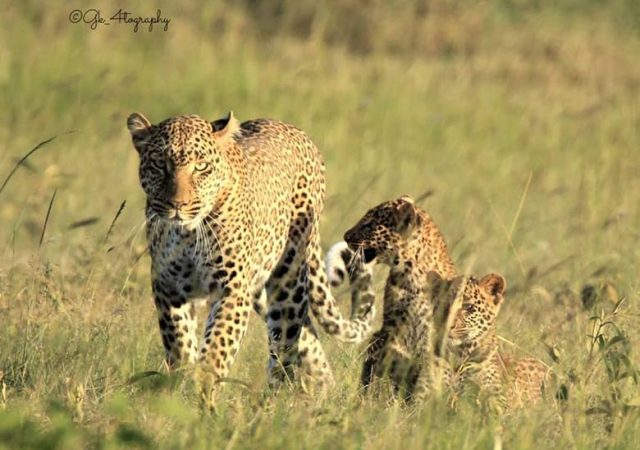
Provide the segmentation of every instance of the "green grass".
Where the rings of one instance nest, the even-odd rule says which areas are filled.
[[[360,398],[357,391],[362,349],[323,338],[339,383],[326,399],[307,399],[288,391],[271,396],[266,390],[266,327],[255,316],[231,376],[248,384],[228,383],[216,416],[202,415],[189,374],[130,379],[146,371],[162,371],[162,353],[150,291],[142,225],[144,200],[137,178],[137,157],[125,128],[126,115],[137,110],[156,121],[178,113],[194,113],[214,119],[232,109],[240,119],[268,116],[292,122],[311,134],[327,161],[328,193],[321,231],[324,245],[331,245],[368,207],[401,194],[434,193],[422,202],[443,231],[459,267],[468,273],[500,272],[510,285],[498,332],[519,347],[551,365],[570,395],[562,410],[552,402],[505,421],[505,448],[635,448],[640,437],[638,385],[631,376],[638,362],[640,186],[640,18],[636,1],[498,1],[370,2],[365,9],[355,0],[329,2],[217,2],[204,8],[194,1],[178,8],[163,0],[157,4],[171,20],[168,31],[133,32],[129,26],[115,24],[95,30],[68,22],[69,7],[0,1],[4,13],[0,36],[0,181],[39,141],[58,136],[29,157],[0,194],[0,448],[384,448],[490,448],[493,434],[472,407],[453,414],[437,403],[415,412],[388,401]],[[622,297],[621,309],[594,339],[593,316],[608,316]],[[109,14],[123,5],[102,2],[89,5]],[[129,11],[153,16],[156,9],[139,3]],[[40,248],[39,244],[51,198],[57,189]],[[548,357],[547,347],[556,348],[558,362]],[[127,203],[107,236],[121,203]],[[593,287],[596,297],[583,296],[584,288]]]

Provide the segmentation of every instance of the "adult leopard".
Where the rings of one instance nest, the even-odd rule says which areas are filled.
[[[133,113],[126,122],[140,159],[139,176],[146,198],[147,235],[151,257],[152,288],[167,362],[171,368],[180,363],[201,361],[211,382],[219,380],[228,374],[246,330],[252,303],[267,322],[269,346],[269,378],[272,386],[294,377],[294,368],[300,367],[302,375],[321,383],[332,382],[331,370],[308,314],[309,306],[324,330],[342,341],[361,342],[370,331],[369,316],[364,315],[349,321],[343,318],[330,291],[321,256],[318,224],[323,205],[325,186],[325,165],[316,147],[305,133],[291,125],[276,120],[260,119],[239,123],[231,112],[226,118],[210,122],[195,115],[171,117],[153,126],[142,114]],[[202,342],[198,350],[194,300],[207,299],[210,307]]]

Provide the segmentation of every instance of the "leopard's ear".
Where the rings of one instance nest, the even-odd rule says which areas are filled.
[[[153,127],[147,118],[143,115],[139,113],[132,113],[127,120],[127,127],[131,134],[134,146],[139,153],[144,146],[144,145]]]
[[[494,273],[489,273],[491,274],[486,275],[479,280],[479,284],[486,292],[490,294],[492,298],[495,305],[499,305],[503,300],[504,293],[506,289],[506,281],[502,275]]]
[[[226,117],[211,122],[212,129],[214,135],[217,139],[222,140],[232,137],[240,128],[240,123],[235,117],[231,110]]]
[[[149,121],[145,116],[137,112],[130,115],[127,120],[127,127],[132,135],[133,136],[137,136],[145,134],[150,130],[152,125]]]
[[[397,214],[398,232],[404,237],[408,237],[416,227],[420,225],[421,220],[416,210],[416,207],[412,198],[406,194],[398,198],[396,208]]]

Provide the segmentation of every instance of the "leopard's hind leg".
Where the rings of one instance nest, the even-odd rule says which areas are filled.
[[[301,219],[294,223],[290,231],[288,244],[267,285],[268,298],[266,319],[269,332],[269,376],[271,386],[276,387],[286,380],[294,380],[295,370],[299,366],[305,385],[315,384],[326,385],[334,383],[332,372],[315,330],[309,318],[309,297],[307,289],[307,280],[309,269],[306,263],[305,249],[308,235],[306,227],[300,226],[306,222]]]

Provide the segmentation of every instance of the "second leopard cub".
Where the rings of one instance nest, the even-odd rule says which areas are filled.
[[[493,412],[499,413],[532,404],[541,399],[549,374],[549,367],[532,357],[518,358],[509,357],[499,351],[496,330],[496,320],[504,300],[506,282],[500,274],[490,274],[478,279],[468,276],[459,276],[447,281],[433,271],[428,277],[432,300],[436,306],[435,321],[434,356],[446,362],[446,375],[453,392],[452,398],[455,402],[459,396],[471,390],[477,392],[476,401]]]

